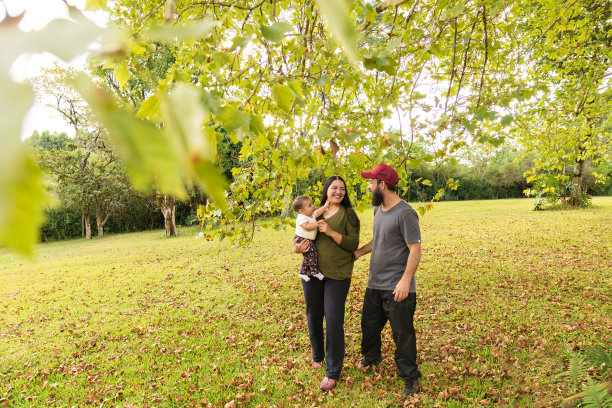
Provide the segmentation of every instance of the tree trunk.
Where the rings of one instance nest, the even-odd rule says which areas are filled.
[[[284,218],[288,216],[292,207],[292,196],[293,195],[289,194],[284,197],[285,205],[285,207],[281,213],[281,218]]]
[[[156,198],[161,210],[164,217],[166,234],[166,237],[178,236],[178,232],[176,227],[175,216],[175,198],[172,196],[162,196],[161,194],[157,194]]]
[[[584,202],[582,194],[583,190],[582,189],[584,164],[583,160],[578,160],[575,164],[573,173],[572,188],[570,193],[570,197],[569,204],[574,207],[584,207]]]
[[[90,219],[89,208],[85,207],[84,209],[83,207],[83,216],[85,231],[85,239],[91,239],[91,228]]]
[[[109,217],[110,213],[109,211],[104,219],[102,219],[102,215],[101,202],[100,197],[96,195],[95,197],[96,205],[96,216],[97,232],[98,238],[103,238],[104,232],[104,226]]]

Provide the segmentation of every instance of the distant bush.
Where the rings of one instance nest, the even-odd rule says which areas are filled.
[[[75,210],[64,208],[53,208],[46,211],[46,221],[41,230],[41,241],[44,242],[63,240],[79,237],[81,236],[81,213]]]

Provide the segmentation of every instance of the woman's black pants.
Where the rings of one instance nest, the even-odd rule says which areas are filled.
[[[310,339],[311,343],[313,361],[320,362],[325,359],[326,367],[326,377],[338,380],[342,369],[345,351],[344,330],[344,320],[345,304],[350,285],[350,279],[344,280],[336,280],[325,278],[321,280],[312,277],[309,282],[302,281]],[[323,325],[324,317],[326,324],[324,334]]]

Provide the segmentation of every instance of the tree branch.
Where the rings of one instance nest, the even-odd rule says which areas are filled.
[[[488,36],[487,29],[486,8],[484,5],[482,9],[483,13],[482,20],[483,18],[484,39],[484,43],[485,51],[484,60],[481,78],[479,89],[479,95],[477,103],[477,107],[481,106],[480,105],[482,94],[482,88],[484,83],[486,68],[488,57]]]
[[[393,7],[396,8],[405,3],[409,0],[384,0],[375,7],[376,14],[379,14],[388,9]],[[356,29],[359,31],[363,31],[369,27],[371,23],[366,20],[360,24],[360,26]],[[419,0],[415,0],[415,5]],[[414,4],[413,7],[414,9]]]

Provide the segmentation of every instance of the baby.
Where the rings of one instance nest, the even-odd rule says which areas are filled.
[[[316,218],[329,207],[329,201],[326,201],[325,205],[315,209],[311,198],[305,195],[300,195],[293,201],[293,208],[298,214],[296,221],[296,230],[294,239],[299,243],[307,239],[310,243],[308,251],[303,254],[304,259],[299,272],[300,278],[307,282],[310,281],[310,275],[322,280],[324,277],[318,268],[317,259],[318,254],[313,241],[316,237],[317,231],[317,225]]]

